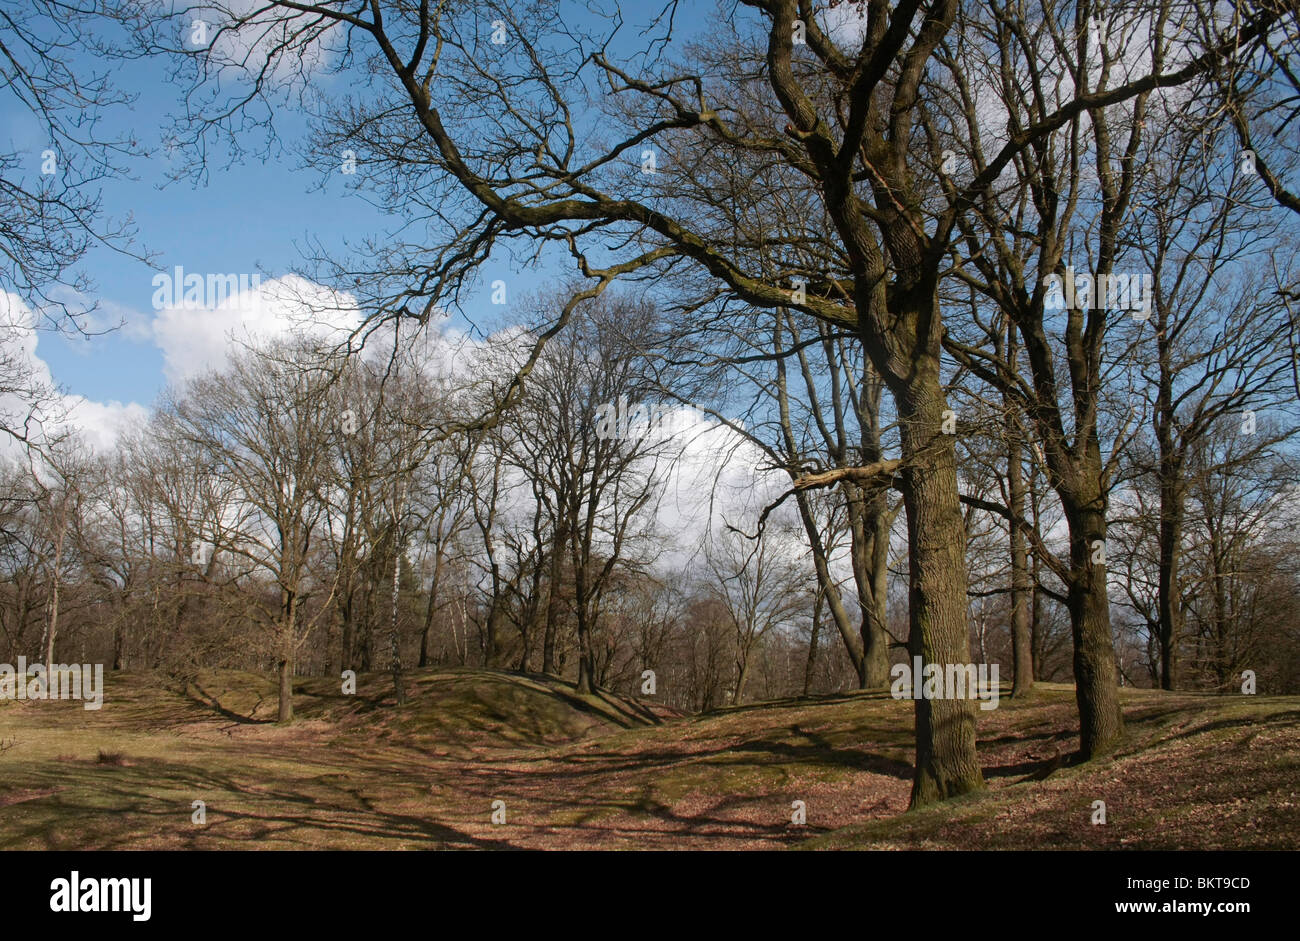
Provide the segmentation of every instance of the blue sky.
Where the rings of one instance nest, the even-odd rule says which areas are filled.
[[[404,221],[381,213],[346,185],[359,179],[332,173],[322,189],[319,171],[303,169],[294,149],[307,129],[301,117],[288,109],[277,110],[276,125],[284,150],[268,159],[250,158],[229,167],[221,153],[209,160],[205,185],[167,181],[171,160],[161,143],[171,115],[181,109],[180,88],[168,80],[169,63],[161,60],[101,61],[86,56],[72,64],[82,76],[109,70],[115,87],[137,97],[131,106],[109,109],[102,117],[101,138],[128,134],[138,141],[145,155],[126,164],[130,174],[100,182],[103,210],[108,221],[132,216],[140,245],[156,255],[152,266],[102,247],[91,252],[80,266],[96,285],[89,299],[99,303],[101,324],[128,323],[124,328],[87,337],[41,332],[36,353],[63,390],[122,415],[122,405],[151,406],[171,376],[193,374],[196,347],[225,348],[223,320],[196,312],[164,324],[152,306],[154,274],[180,266],[192,274],[263,274],[264,278],[279,278],[304,269],[301,246],[313,240],[335,255],[344,255],[345,240],[354,244],[398,229]],[[465,317],[452,317],[450,327],[493,329],[516,318],[511,308],[490,307],[487,286],[499,277],[507,281],[512,302],[558,277],[572,275],[568,257],[555,251],[539,269],[520,270],[504,252],[480,268],[479,289],[463,300]],[[35,178],[49,136],[34,115],[14,109],[12,97],[0,95],[0,130],[0,143],[28,155],[28,172]],[[731,0],[683,2],[674,16],[674,41],[708,36],[733,7]],[[631,53],[646,48],[641,26],[663,10],[663,2],[645,5],[625,3],[621,41]],[[312,78],[329,92],[346,92],[346,77],[317,72]],[[584,1],[567,6],[575,18],[590,18]],[[177,347],[184,346],[186,369],[177,369]],[[111,416],[103,410],[91,412],[100,425]],[[619,44],[609,50],[617,59]]]
[[[152,318],[153,275],[159,270],[170,271],[175,264],[196,272],[262,272],[276,277],[301,268],[300,247],[308,236],[321,239],[328,247],[341,249],[344,240],[385,232],[395,223],[337,183],[319,191],[317,174],[301,170],[288,147],[280,159],[246,161],[227,168],[214,160],[206,185],[167,181],[168,160],[160,141],[166,114],[177,105],[169,87],[159,82],[161,63],[136,63],[119,74],[118,84],[140,94],[132,108],[115,115],[106,132],[127,127],[136,134],[150,156],[129,163],[134,178],[105,180],[102,186],[103,206],[107,218],[134,217],[139,242],[158,256],[154,267],[104,248],[93,250],[81,267],[93,279],[106,319],[135,315],[143,325]],[[101,401],[151,403],[164,385],[162,352],[145,330],[127,329],[89,338],[42,334],[38,350],[57,380],[70,392]],[[35,126],[27,128],[34,163],[44,142]]]
[[[137,406],[149,407],[166,385],[168,360],[195,364],[196,347],[225,348],[221,332],[228,321],[204,311],[158,312],[152,307],[155,274],[180,266],[190,273],[262,273],[265,279],[287,276],[304,268],[300,246],[313,239],[332,252],[400,227],[405,220],[387,216],[348,189],[349,177],[332,173],[323,189],[318,171],[302,169],[293,144],[306,127],[290,113],[276,125],[286,144],[278,159],[252,159],[227,167],[221,158],[210,161],[206,185],[168,182],[169,160],[161,140],[177,101],[175,89],[164,81],[165,63],[145,61],[124,64],[115,70],[115,85],[139,96],[131,108],[109,113],[100,136],[113,137],[125,131],[138,140],[148,155],[129,164],[131,176],[102,182],[103,209],[108,220],[132,215],[140,244],[158,256],[152,266],[104,248],[93,251],[80,267],[96,282],[92,297],[101,304],[100,316],[107,322],[129,321],[123,329],[88,337],[41,332],[36,352],[64,391],[81,400],[75,420],[95,446],[108,446],[123,422],[144,415]],[[674,466],[658,513],[670,532],[693,533],[715,512],[714,499],[740,508],[768,491],[756,487],[753,470],[761,457],[744,449],[745,460],[736,460],[736,450],[748,447],[723,429],[706,425],[688,437],[690,453]],[[489,329],[512,317],[511,308],[490,308],[487,287],[496,277],[507,280],[511,299],[518,300],[554,277],[570,274],[568,266],[552,265],[533,271],[515,270],[509,257],[491,259],[480,271],[479,289],[467,299],[465,310],[477,326]],[[30,172],[35,175],[48,140],[36,118],[20,113],[0,114],[0,134],[7,134],[17,150],[30,154]],[[712,4],[700,3],[676,23],[684,33],[699,25]],[[463,330],[470,324],[458,315],[450,324]]]
[[[154,274],[180,264],[189,272],[263,273],[274,278],[302,268],[301,246],[307,238],[318,239],[328,250],[342,252],[345,238],[353,242],[393,230],[402,221],[386,216],[348,190],[340,174],[319,189],[320,175],[300,168],[292,148],[305,127],[291,112],[277,114],[277,128],[286,145],[276,159],[251,159],[226,168],[221,158],[210,161],[207,185],[167,182],[168,159],[161,142],[168,116],[178,108],[178,89],[166,81],[167,67],[163,61],[109,63],[115,87],[138,96],[132,107],[109,110],[103,117],[102,137],[129,131],[140,143],[147,156],[129,162],[130,177],[101,181],[103,208],[107,219],[133,216],[140,244],[157,254],[153,267],[102,247],[91,252],[79,267],[96,283],[92,293],[106,322],[130,321],[128,328],[88,338],[41,333],[37,353],[66,392],[100,402],[151,404],[165,385],[164,354],[149,328],[155,313],[151,306]],[[36,175],[48,137],[35,117],[12,108],[12,99],[0,96],[0,131],[17,150],[30,155],[30,173]],[[513,298],[541,285],[554,271],[513,271],[508,258],[494,259],[481,270],[483,285],[498,277],[508,278]],[[678,26],[688,32],[713,5],[692,3],[678,18]],[[104,69],[106,64],[87,59],[75,65],[83,74]]]

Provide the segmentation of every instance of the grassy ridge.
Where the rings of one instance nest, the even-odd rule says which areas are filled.
[[[0,702],[0,740],[17,742],[0,756],[0,848],[748,848],[796,846],[811,848],[1191,848],[1300,847],[1300,697],[1217,697],[1124,690],[1129,733],[1123,748],[1110,759],[1072,768],[1068,757],[1076,746],[1073,689],[1048,684],[1033,698],[980,713],[980,753],[989,787],[984,794],[906,815],[912,761],[911,704],[872,692],[767,703],[683,718],[643,700],[578,695],[571,685],[554,679],[490,671],[428,670],[409,677],[410,702],[396,708],[388,676],[361,676],[357,696],[342,696],[337,680],[295,680],[296,722],[277,727],[273,677],[227,671],[202,673],[182,689],[148,674],[110,675],[103,710],[89,713],[76,702]],[[1107,825],[1091,825],[1093,801],[1106,801]],[[494,801],[505,801],[507,823],[495,826],[490,817]],[[792,802],[806,806],[807,825],[791,825]],[[206,803],[206,824],[191,822],[195,799]]]

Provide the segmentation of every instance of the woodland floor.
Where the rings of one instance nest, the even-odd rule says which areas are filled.
[[[103,709],[86,712],[80,702],[0,702],[0,773],[0,849],[225,849],[636,848],[647,849],[858,848],[863,849],[1300,848],[1300,697],[1217,697],[1124,689],[1127,740],[1112,758],[1071,766],[1077,735],[1073,689],[1049,683],[1024,702],[1002,697],[998,709],[979,713],[979,745],[988,791],[906,815],[912,760],[912,703],[868,693],[772,702],[683,718],[646,701],[577,696],[570,685],[536,676],[472,670],[428,670],[409,677],[410,702],[396,708],[387,676],[362,676],[357,696],[344,697],[332,679],[295,680],[295,723],[277,726],[271,677],[226,671],[201,674],[184,692],[149,674],[109,674]],[[794,800],[806,803],[807,825],[790,824]],[[1107,824],[1091,824],[1095,800],[1106,801]],[[506,802],[506,824],[490,822],[495,800]],[[206,825],[191,822],[195,799],[206,803]]]

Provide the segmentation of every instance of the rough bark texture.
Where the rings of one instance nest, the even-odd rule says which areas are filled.
[[[909,576],[910,652],[925,664],[961,664],[969,662],[966,599],[967,571],[964,550],[964,527],[957,480],[954,439],[940,432],[945,406],[936,361],[898,397],[905,467],[902,476],[911,555]],[[976,750],[975,705],[969,699],[916,699],[917,756],[911,801],[913,808],[984,787]]]
[[[1068,594],[1074,649],[1073,665],[1080,722],[1081,755],[1085,761],[1108,753],[1115,748],[1123,734],[1123,720],[1119,702],[1114,648],[1110,628],[1109,603],[1104,562],[1093,561],[1099,544],[1104,547],[1106,530],[1104,509],[1074,507],[1067,502],[1065,508],[1070,530],[1072,576]]]

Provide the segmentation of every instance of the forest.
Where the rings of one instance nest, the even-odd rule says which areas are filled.
[[[439,670],[516,674],[680,716],[889,688],[897,665],[999,666],[1002,709],[1068,688],[1071,764],[1086,766],[1126,748],[1133,690],[1226,699],[1300,695],[1300,312],[1300,78],[1300,14],[1290,0],[991,0],[739,0],[718,5],[412,0],[0,1],[0,98],[48,143],[0,150],[0,430],[0,631],[8,663],[96,664],[116,673],[187,692],[222,670],[273,676],[274,722],[286,726],[325,689],[363,682],[384,707],[401,711]],[[216,269],[149,245],[154,232],[112,209],[132,173],[193,193],[254,165],[286,166],[319,208],[299,220],[293,267]],[[184,340],[206,356],[106,434],[35,356],[37,337],[110,335],[92,271],[126,271],[158,345],[205,318],[240,325],[218,344],[195,328]],[[984,790],[983,702],[907,692],[910,808]],[[216,233],[234,247],[280,211],[259,191],[244,223]],[[202,230],[216,211],[173,195],[171,222]],[[381,232],[334,223],[349,199],[386,221]],[[171,102],[162,115],[132,107],[140,93]]]

